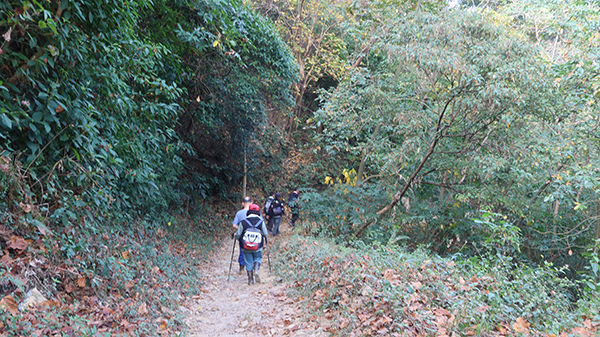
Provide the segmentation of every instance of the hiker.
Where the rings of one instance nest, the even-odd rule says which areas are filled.
[[[279,228],[282,216],[285,214],[283,204],[281,201],[281,195],[278,191],[275,195],[274,199],[271,203],[268,214],[270,218],[273,218],[273,228],[272,232],[274,236],[280,234]]]
[[[295,226],[295,222],[298,220],[299,216],[300,209],[299,198],[299,192],[298,188],[295,188],[289,196],[288,205],[290,207],[292,215],[290,222],[291,227],[294,228]]]
[[[259,272],[262,259],[262,253],[263,245],[265,245],[268,233],[263,219],[260,215],[260,207],[255,204],[251,204],[247,213],[247,217],[243,220],[241,222],[235,234],[235,238],[240,240],[243,256],[248,277],[248,284],[261,283]]]
[[[233,221],[233,226],[235,230],[238,230],[239,224],[246,218],[248,209],[252,203],[252,197],[244,197],[242,202],[243,208],[237,212]],[[243,256],[242,245],[240,241],[240,254],[238,258],[239,270],[238,274],[242,274],[244,269],[245,263]]]
[[[269,217],[269,212],[272,201],[274,200],[275,192],[270,192],[264,206],[263,211],[265,215],[265,219],[267,220],[267,224],[266,226],[269,233],[272,234],[273,226],[273,221],[274,223],[273,217]]]

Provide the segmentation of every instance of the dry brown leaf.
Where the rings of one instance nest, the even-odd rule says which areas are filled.
[[[16,302],[12,296],[8,295],[6,296],[0,300],[0,309],[3,309],[9,312],[13,315],[17,315],[18,313],[18,306]]]
[[[65,290],[67,293],[71,293],[73,290],[72,286],[70,284],[66,283],[65,286]]]
[[[65,109],[60,105],[58,105],[58,106],[55,110],[56,113],[61,113],[65,111]]]
[[[417,281],[415,282],[411,282],[411,285],[415,288],[413,289],[417,290],[421,289],[422,285],[422,283]]]
[[[13,235],[9,241],[7,247],[10,249],[12,249],[20,251],[24,251],[28,248],[29,242],[24,239],[24,238],[16,236]]]
[[[571,330],[571,332],[577,336],[589,337],[594,336],[594,333],[593,333],[585,328],[583,327],[576,327]]]
[[[77,279],[77,284],[80,288],[84,288],[86,285],[86,278],[82,276]]]
[[[122,256],[124,259],[128,259],[130,256],[131,255],[130,250],[127,250],[122,252]]]
[[[41,306],[51,307],[50,308],[54,307],[58,307],[60,303],[54,300],[47,300],[40,303]]]
[[[513,325],[513,329],[517,332],[520,333],[527,333],[530,325],[530,323],[522,317],[519,317]]]
[[[134,285],[135,284],[131,281],[127,282],[125,286],[126,290],[130,290]]]

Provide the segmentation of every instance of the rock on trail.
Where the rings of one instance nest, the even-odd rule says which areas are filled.
[[[331,336],[320,327],[317,322],[304,319],[309,316],[300,305],[286,296],[285,291],[288,285],[273,275],[269,275],[266,255],[263,251],[264,259],[260,272],[262,284],[247,285],[247,276],[245,271],[238,275],[239,266],[236,262],[240,247],[236,247],[232,272],[232,277],[227,283],[227,277],[231,254],[232,240],[224,240],[220,246],[210,257],[206,265],[201,266],[204,286],[200,295],[195,296],[188,301],[186,323],[190,329],[190,335],[195,337],[206,336],[281,336],[320,337]],[[275,240],[286,240],[285,236],[278,236]]]

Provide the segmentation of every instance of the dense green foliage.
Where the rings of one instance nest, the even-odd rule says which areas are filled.
[[[26,290],[36,287],[59,303],[60,313],[84,316],[79,333],[95,335],[95,331],[116,332],[134,331],[141,335],[152,334],[157,328],[166,329],[158,318],[165,318],[165,310],[176,309],[181,293],[152,293],[155,287],[164,287],[165,282],[189,295],[197,291],[199,282],[190,255],[208,251],[226,222],[209,223],[209,213],[214,221],[221,218],[201,202],[220,194],[227,195],[229,188],[240,180],[243,151],[255,154],[249,168],[258,166],[261,155],[271,153],[268,147],[253,146],[262,137],[273,143],[281,142],[266,125],[266,106],[285,109],[292,103],[290,86],[296,75],[295,60],[271,23],[238,1],[103,1],[87,0],[65,1],[17,1],[0,2],[0,172],[0,247],[3,252],[0,286],[0,294],[23,300]],[[128,324],[104,322],[101,327],[86,327],[85,321],[95,318],[80,306],[66,308],[69,303],[80,301],[82,295],[95,296],[110,307],[126,307],[112,317],[128,320]],[[23,333],[37,330],[34,316],[3,317],[3,326]],[[44,261],[42,269],[31,275],[27,262],[36,258]],[[71,324],[56,317],[48,334]],[[182,328],[174,314],[167,314],[169,330]],[[147,305],[149,316],[133,317],[141,304]],[[16,325],[7,320],[24,320]],[[164,234],[172,231],[182,236]]]
[[[474,255],[494,231],[476,221],[482,212],[496,212],[519,238],[519,247],[512,252],[513,256],[525,262],[551,261],[571,267],[566,273],[572,278],[594,265],[584,256],[588,250],[597,251],[596,240],[600,239],[599,204],[600,172],[595,164],[600,161],[598,110],[599,84],[598,59],[598,5],[583,1],[550,3],[533,1],[525,3],[465,5],[443,10],[406,8],[380,22],[389,29],[373,29],[360,41],[372,43],[365,53],[362,63],[343,77],[338,85],[322,93],[321,105],[308,125],[313,127],[315,144],[306,148],[323,157],[319,191],[305,195],[312,218],[318,224],[310,229],[321,228],[348,242],[353,235],[368,241],[388,242],[393,235],[407,236],[413,245],[434,243],[437,252],[447,254],[459,251]],[[349,31],[367,32],[363,21],[358,21]],[[372,7],[375,12],[388,13],[390,8]],[[345,43],[355,45],[360,34],[353,34],[354,39]],[[354,171],[352,180],[346,177],[348,170]],[[598,273],[590,276],[598,281]]]
[[[90,294],[121,306],[123,296],[139,307],[144,302],[155,310],[139,322],[133,313],[119,313],[148,334],[165,324],[145,325],[159,316],[159,301],[176,299],[176,294],[153,297],[143,291],[150,273],[153,286],[170,278],[174,285],[195,287],[194,274],[176,275],[173,268],[190,269],[193,262],[181,260],[189,251],[208,250],[226,222],[214,213],[215,201],[239,198],[239,185],[246,170],[252,190],[284,189],[297,184],[304,186],[301,202],[304,234],[334,237],[337,243],[359,248],[334,254],[329,248],[311,254],[349,260],[345,283],[357,282],[358,269],[368,269],[368,262],[354,263],[356,254],[369,252],[364,244],[375,245],[374,259],[382,259],[370,278],[388,269],[404,270],[399,259],[418,258],[409,269],[416,271],[426,258],[433,261],[435,271],[424,288],[429,296],[443,298],[449,288],[435,282],[445,260],[424,254],[422,246],[460,261],[446,281],[494,276],[482,283],[495,297],[467,289],[439,308],[459,309],[464,304],[473,312],[457,318],[456,332],[467,331],[477,324],[477,333],[525,316],[539,331],[559,333],[558,321],[575,328],[575,315],[592,315],[582,311],[590,293],[600,288],[600,7],[595,1],[465,1],[450,7],[446,1],[379,0],[375,1],[298,0],[140,0],[130,1],[96,0],[0,1],[0,247],[4,264],[0,268],[0,294],[22,299],[24,291],[36,286],[63,302],[62,313],[81,314],[63,306]],[[392,303],[389,315],[408,320],[401,310],[409,285],[369,284]],[[30,259],[48,261],[44,271],[25,277]],[[320,304],[334,306],[340,285],[331,284],[330,296]],[[324,287],[323,275],[317,273],[303,287]],[[547,287],[549,294],[522,293],[518,287]],[[127,331],[127,325],[113,323],[102,327],[108,332]],[[310,262],[310,268],[332,264],[323,258]],[[420,329],[401,320],[394,329]],[[580,307],[576,314],[566,313],[569,303]],[[208,214],[224,222],[210,227]],[[28,322],[12,328],[35,330]],[[397,245],[418,251],[408,256]],[[298,256],[285,256],[301,267]],[[146,258],[160,264],[145,266]],[[180,328],[174,319],[167,328]],[[385,256],[389,249],[400,258]],[[78,281],[77,291],[67,291]]]

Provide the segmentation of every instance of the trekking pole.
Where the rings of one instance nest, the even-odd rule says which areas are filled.
[[[232,255],[230,261],[230,265],[228,275],[227,281],[229,282],[230,278],[230,276],[233,260],[235,248],[236,241],[234,238],[233,243]]]

